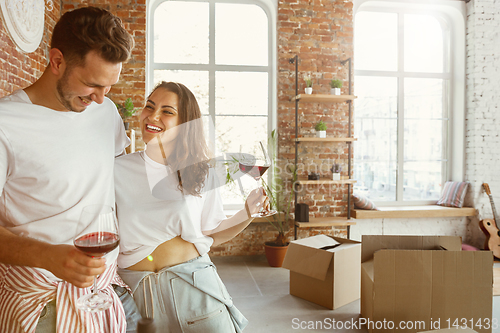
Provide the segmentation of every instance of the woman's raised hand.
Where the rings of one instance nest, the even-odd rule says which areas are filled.
[[[259,188],[252,190],[248,196],[245,203],[245,207],[247,211],[249,219],[253,214],[255,214],[262,210],[261,209],[263,206],[264,211],[268,211],[270,207],[269,208],[270,203],[269,198],[266,194],[264,188],[260,187]]]

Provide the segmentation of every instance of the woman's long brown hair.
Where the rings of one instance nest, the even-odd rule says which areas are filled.
[[[176,94],[179,99],[178,109],[179,121],[179,127],[182,123],[183,128],[179,133],[175,141],[175,148],[168,158],[168,162],[172,170],[176,171],[180,179],[178,187],[184,194],[190,194],[196,196],[200,196],[205,183],[206,177],[209,171],[210,163],[209,165],[210,153],[205,138],[199,105],[193,93],[187,87],[180,83],[161,81],[153,90],[150,95],[156,90],[161,88]]]

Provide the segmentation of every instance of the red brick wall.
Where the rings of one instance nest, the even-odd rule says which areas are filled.
[[[289,63],[289,59],[298,54],[299,59],[298,68],[298,93],[304,93],[305,83],[304,78],[309,75],[313,82],[313,93],[329,94],[330,90],[329,82],[334,78],[343,80],[342,94],[348,94],[348,84],[349,80],[348,65],[341,65],[340,61],[353,56],[353,6],[351,1],[320,0],[304,1],[296,1],[280,0],[278,11],[278,59],[279,63],[278,104],[278,127],[280,135],[280,156],[286,163],[293,164],[295,156],[295,103],[288,100],[295,94],[295,64]],[[346,137],[348,133],[348,107],[346,103],[336,104],[299,103],[298,119],[299,137],[315,136],[314,126],[321,119],[328,125],[327,136],[338,137]],[[331,177],[330,167],[333,161],[340,162],[343,167],[342,176],[348,176],[348,147],[346,143],[301,143],[298,147],[298,173],[299,177],[307,177],[308,171],[318,172],[323,177]],[[309,205],[310,216],[318,217],[347,216],[347,185],[331,186],[306,185],[303,189],[298,201]],[[320,233],[345,236],[345,229],[330,228],[321,228],[302,229],[298,232],[300,238]]]
[[[54,1],[52,10],[45,9],[45,25],[44,32],[41,44],[35,52],[29,53],[25,53],[16,47],[9,34],[2,18],[0,21],[0,98],[18,89],[26,87],[35,81],[43,72],[47,63],[47,57],[50,43],[50,39],[55,23],[60,16],[60,1]]]

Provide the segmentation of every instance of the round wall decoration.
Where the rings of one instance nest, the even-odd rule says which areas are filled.
[[[45,5],[44,0],[0,0],[0,7],[3,20],[11,38],[18,47],[25,52],[32,52],[36,50],[40,44],[43,36],[44,28]]]

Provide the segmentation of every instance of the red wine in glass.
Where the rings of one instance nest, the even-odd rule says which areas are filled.
[[[115,215],[113,207],[105,205],[96,204],[84,207],[79,220],[73,241],[76,248],[87,255],[93,257],[101,257],[117,248],[119,242],[118,229]],[[81,296],[76,303],[76,308],[89,312],[96,312],[105,310],[112,306],[113,300],[110,296],[105,293],[98,290],[97,285],[97,279],[94,275],[94,284],[92,293]]]
[[[75,239],[74,244],[76,248],[85,253],[94,257],[101,257],[115,249],[119,244],[119,238],[118,234],[109,232],[93,232],[88,234],[83,235]]]
[[[261,178],[264,173],[270,168],[270,164],[266,157],[266,161],[239,161],[239,169],[244,173],[252,177],[258,182]],[[277,213],[275,210],[270,210],[263,206],[259,212],[251,215],[253,217],[265,217],[273,215]],[[263,195],[266,195],[265,191]]]
[[[261,166],[244,164],[244,162],[239,162],[239,168],[242,172],[247,174],[253,177],[256,181],[260,180],[261,176],[267,171],[270,166],[268,165]]]

